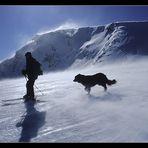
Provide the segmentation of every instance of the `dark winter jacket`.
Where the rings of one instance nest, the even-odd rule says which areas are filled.
[[[41,64],[35,59],[32,57],[28,58],[30,59],[26,59],[26,75],[27,73],[28,77],[32,77],[36,79],[37,79],[38,75],[38,66],[39,68]]]

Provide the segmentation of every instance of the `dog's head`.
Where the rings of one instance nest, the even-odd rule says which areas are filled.
[[[117,82],[114,78],[112,81],[113,84],[116,84]]]
[[[76,75],[73,81],[76,82],[80,82],[82,80],[80,80],[82,75],[81,74],[77,74],[79,75]]]

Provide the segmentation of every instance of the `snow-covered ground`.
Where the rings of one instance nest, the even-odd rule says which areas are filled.
[[[29,142],[139,142],[148,141],[148,89],[147,85],[148,81],[148,62],[147,57],[145,59],[124,61],[112,64],[101,65],[95,65],[84,68],[80,70],[77,69],[73,70],[68,70],[61,72],[51,73],[40,76],[36,82],[36,86],[45,94],[43,96],[35,87],[35,91],[37,98],[40,102],[33,104],[26,104],[20,99],[25,93],[25,79],[23,78],[0,81],[0,95],[1,93],[0,102],[0,142],[17,142],[22,141]],[[108,87],[108,91],[105,93],[103,87],[99,86],[93,87],[90,96],[84,91],[84,87],[80,84],[72,82],[74,78],[78,73],[85,74],[93,74],[98,72],[102,72],[106,74],[109,79],[116,79],[118,83],[115,85]]]

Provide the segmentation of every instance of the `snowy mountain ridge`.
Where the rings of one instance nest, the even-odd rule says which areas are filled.
[[[22,97],[26,92],[26,82],[25,78],[6,79],[0,81],[0,90],[1,94],[0,101],[0,142],[68,142],[148,142],[148,130],[147,126],[148,120],[148,91],[147,87],[148,77],[148,57],[147,46],[148,22],[122,22],[118,23],[113,23],[105,26],[78,28],[80,29],[59,30],[41,35],[37,35],[28,43],[24,47],[17,51],[14,57],[2,62],[0,66],[0,71],[1,78],[13,76],[19,76],[20,72],[24,65],[25,59],[23,59],[26,51],[31,51],[34,57],[38,59],[43,65],[43,69],[51,72],[40,77],[36,80],[34,89],[37,102],[23,102]],[[97,85],[92,88],[89,96],[81,84],[73,82],[74,78],[78,73],[88,75],[94,74],[99,72],[104,73],[110,79],[116,79],[118,84],[111,86],[107,86],[107,91],[104,91],[103,87]],[[55,72],[54,70],[63,70],[63,71]]]
[[[20,71],[22,70],[25,65],[25,59],[24,54],[28,51],[32,52],[33,56],[41,63],[44,71],[63,70],[72,67],[77,67],[81,66],[85,63],[86,64],[104,63],[108,61],[113,61],[117,59],[120,59],[128,55],[148,55],[148,49],[147,51],[148,44],[147,40],[148,36],[148,21],[138,22],[119,22],[111,23],[107,25],[103,26],[91,27],[86,27],[75,29],[69,29],[52,31],[47,33],[41,34],[37,34],[32,40],[19,50],[16,52],[15,56],[0,63],[0,78],[15,77],[21,75]]]

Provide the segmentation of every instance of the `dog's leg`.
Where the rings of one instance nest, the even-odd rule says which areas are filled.
[[[103,83],[104,91],[107,91],[107,87],[105,83],[104,85]]]
[[[87,93],[90,94],[91,88],[89,87],[85,87],[85,91],[89,92]]]

